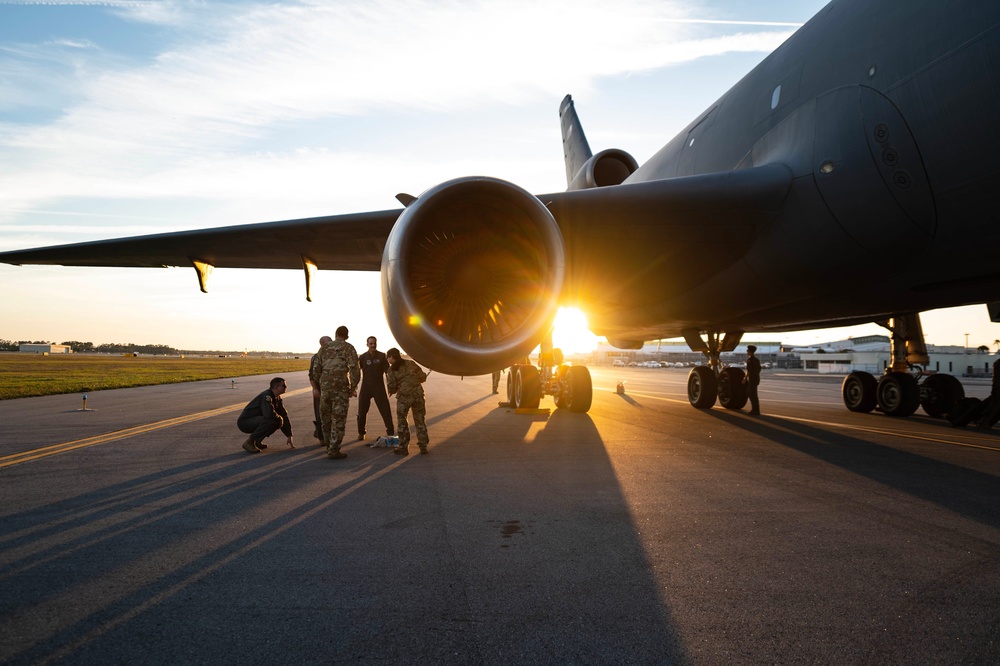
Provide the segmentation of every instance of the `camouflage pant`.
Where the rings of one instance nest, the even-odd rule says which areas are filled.
[[[425,447],[429,443],[429,439],[425,421],[425,401],[423,396],[410,397],[397,395],[397,434],[399,438],[399,445],[407,449],[410,438],[410,434],[407,422],[407,413],[412,409],[419,447]]]
[[[320,413],[322,425],[323,439],[328,452],[339,451],[345,434],[346,424],[350,399],[350,387],[346,384],[321,384]]]

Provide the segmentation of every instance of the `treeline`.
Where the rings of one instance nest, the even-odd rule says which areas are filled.
[[[0,340],[0,351],[18,351],[21,344],[59,344],[70,347],[74,353],[106,353],[110,354],[135,353],[154,355],[177,355],[180,351],[167,345],[162,345],[126,343],[104,343],[96,346],[93,342],[73,341],[68,341],[57,343],[50,341],[34,341],[24,340],[20,341]]]

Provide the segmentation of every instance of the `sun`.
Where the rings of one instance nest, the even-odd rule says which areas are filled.
[[[554,346],[563,350],[564,354],[587,353],[594,351],[597,347],[598,337],[590,332],[586,315],[577,308],[562,307],[558,310],[555,320],[553,332],[553,342]]]

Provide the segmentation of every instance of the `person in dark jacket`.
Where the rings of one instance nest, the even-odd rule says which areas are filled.
[[[755,355],[757,347],[753,345],[748,345],[747,349],[748,357],[746,363],[746,372],[745,379],[747,396],[751,405],[750,415],[760,415],[758,388],[760,382],[761,364],[759,360]]]
[[[367,415],[370,408],[371,401],[374,400],[385,426],[387,435],[393,436],[395,432],[391,408],[387,394],[384,379],[389,367],[386,354],[377,350],[377,339],[373,336],[369,336],[366,341],[367,351],[359,356],[359,361],[362,377],[360,385],[357,417],[358,439],[365,440]]]
[[[269,388],[257,396],[247,404],[237,420],[239,430],[250,435],[241,447],[248,453],[256,453],[268,447],[262,441],[279,429],[286,435],[288,447],[294,448],[291,422],[280,397],[288,386],[283,378],[277,376],[271,380]]]
[[[981,411],[977,420],[977,426],[981,429],[989,429],[1000,420],[1000,357],[994,363],[992,367],[992,377],[991,392],[987,399],[983,401],[983,406]]]

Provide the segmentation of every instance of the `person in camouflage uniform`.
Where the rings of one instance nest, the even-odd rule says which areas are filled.
[[[339,326],[335,333],[335,339],[319,350],[316,364],[319,369],[320,403],[320,411],[324,441],[329,459],[345,459],[348,455],[340,450],[345,432],[350,397],[356,397],[360,376],[359,359],[355,348],[347,342],[348,330],[345,326]]]
[[[308,376],[312,390],[314,413],[314,437],[322,442],[323,440],[320,411],[320,398],[321,394],[320,387],[320,369],[317,362],[319,354],[318,352],[311,357]],[[320,349],[333,340],[330,336],[323,335],[319,340]]]
[[[429,441],[425,420],[426,415],[424,393],[422,385],[427,375],[413,360],[403,360],[397,347],[387,350],[386,355],[391,367],[387,375],[388,379],[387,385],[389,396],[396,394],[397,404],[397,434],[399,438],[399,445],[392,450],[397,455],[408,455],[408,446],[410,435],[407,423],[407,415],[412,407],[420,454],[426,454]]]

